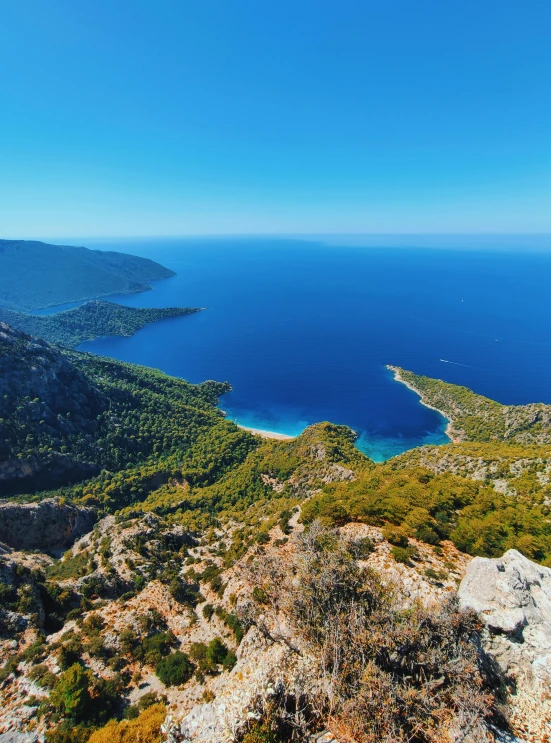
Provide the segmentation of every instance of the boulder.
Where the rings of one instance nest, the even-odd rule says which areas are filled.
[[[551,569],[533,562],[515,550],[509,550],[500,558],[473,558],[458,591],[461,607],[476,610],[487,626],[482,636],[486,652],[494,658],[511,687],[510,701],[512,708],[512,721],[515,732],[524,740],[551,741]]]

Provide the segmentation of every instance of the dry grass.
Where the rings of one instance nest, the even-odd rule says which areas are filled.
[[[406,600],[398,585],[383,581],[375,571],[361,568],[357,561],[357,545],[314,523],[308,532],[297,539],[296,550],[283,559],[262,557],[249,567],[249,579],[255,582],[257,605],[250,620],[274,640],[286,642],[295,652],[308,657],[314,671],[310,683],[297,694],[293,688],[281,690],[279,706],[270,710],[267,722],[286,739],[301,740],[310,731],[327,726],[342,743],[479,743],[493,739],[488,727],[489,723],[504,725],[504,708],[498,703],[494,690],[500,688],[488,659],[484,655],[479,644],[480,621],[474,613],[459,610],[455,596],[431,608]]]

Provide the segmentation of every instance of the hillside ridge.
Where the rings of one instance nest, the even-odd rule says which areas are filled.
[[[498,589],[514,607],[531,598],[516,590],[514,580],[549,575],[551,562],[551,470],[549,448],[498,440],[425,447],[377,465],[357,449],[352,429],[326,422],[311,425],[299,436],[285,441],[260,439],[227,420],[216,406],[229,384],[209,381],[196,386],[151,369],[61,348],[0,323],[0,473],[19,466],[20,480],[0,480],[3,494],[11,487],[12,496],[0,507],[5,515],[0,553],[0,735],[27,732],[39,743],[186,742],[286,743],[294,739],[370,743],[383,739],[421,743],[458,739],[455,733],[467,715],[473,732],[465,741],[539,741],[551,720],[546,691],[551,668],[540,637],[551,636],[551,625],[541,606],[524,613],[517,625],[505,616],[499,643],[492,635]],[[476,612],[461,606],[458,588],[474,562],[498,578],[491,605],[478,595]],[[64,461],[83,468],[64,480],[54,468]],[[466,391],[475,412],[493,405]]]
[[[0,240],[0,307],[20,311],[29,311],[41,308],[103,297],[115,294],[129,294],[152,289],[151,281],[167,278],[174,276],[174,272],[150,259],[113,251],[92,250],[84,247],[54,245],[38,241],[12,240]]]
[[[147,324],[174,317],[200,312],[204,308],[140,308],[128,307],[103,300],[91,300],[78,307],[54,314],[45,316],[28,314],[0,307],[0,321],[31,335],[37,336],[51,343],[61,345],[68,348],[75,348],[83,342],[106,336],[131,336]]]

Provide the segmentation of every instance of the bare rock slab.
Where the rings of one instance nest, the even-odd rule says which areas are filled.
[[[477,611],[486,624],[484,639],[485,649],[497,662],[505,675],[513,681],[511,701],[515,731],[524,740],[542,741],[551,739],[551,569],[533,562],[515,550],[509,550],[500,558],[474,558],[468,565],[466,574],[459,588],[459,598],[462,606]]]

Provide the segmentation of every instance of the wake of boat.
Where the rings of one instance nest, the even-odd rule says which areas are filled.
[[[440,362],[456,365],[464,367],[470,368],[470,366],[465,364],[444,359],[439,359]]]

